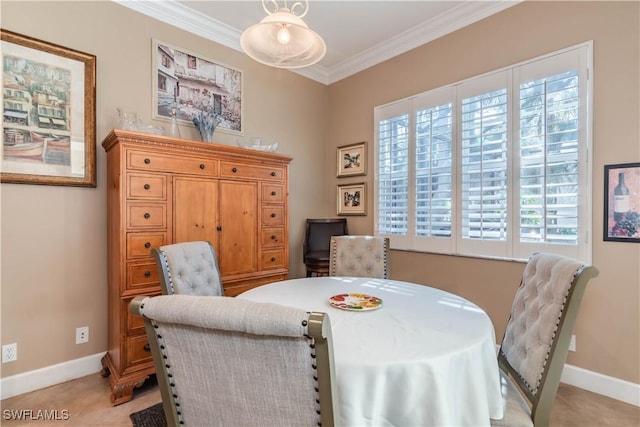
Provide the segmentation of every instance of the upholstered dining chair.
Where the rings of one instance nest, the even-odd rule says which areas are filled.
[[[516,291],[505,333],[498,354],[504,404],[504,417],[500,420],[491,420],[491,425],[512,427],[527,426],[548,426],[553,402],[557,392],[563,367],[567,357],[572,332],[587,282],[598,274],[597,269],[568,258],[552,254],[538,253],[531,256],[525,267],[520,286]]]
[[[351,235],[349,236],[333,236],[331,240],[330,255],[329,276],[344,276],[378,278],[388,279],[390,275],[389,262],[389,251],[390,243],[388,238],[376,236]]]
[[[330,321],[326,314],[276,304],[255,302],[229,297],[205,297],[185,295],[161,295],[153,297],[140,296],[133,299],[129,307],[131,314],[143,316],[160,388],[165,415],[169,426],[248,426],[253,425],[276,426],[333,426],[338,424],[333,355]]]
[[[303,244],[303,261],[306,267],[307,277],[328,275],[329,271],[329,260],[331,236],[335,236],[348,235],[347,218],[328,218],[326,219],[306,219],[306,225],[305,236]]]
[[[214,248],[208,241],[195,241],[179,243],[153,248],[151,252],[155,259],[160,273],[160,281],[163,295],[179,294],[206,296],[219,296],[224,294],[223,288],[220,277],[220,273]]]

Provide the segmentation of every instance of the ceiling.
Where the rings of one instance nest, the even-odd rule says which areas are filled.
[[[522,0],[448,1],[419,0],[407,1],[390,0],[384,1],[359,0],[353,1],[310,0],[308,14],[303,18],[307,25],[325,40],[327,47],[327,54],[321,61],[313,66],[292,71],[325,84],[330,84],[482,19],[516,4]],[[181,0],[149,1],[112,0],[122,5],[162,21],[234,49],[241,51],[239,40],[242,31],[261,20],[266,15],[260,1],[246,0],[230,1],[226,0],[204,1]],[[289,8],[296,0],[288,2]],[[278,0],[279,5],[283,4],[283,0]]]

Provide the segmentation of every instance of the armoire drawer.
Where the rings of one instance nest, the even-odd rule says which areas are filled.
[[[142,334],[146,334],[144,327],[144,318],[141,316],[134,315],[129,312],[128,308],[131,301],[134,298],[132,297],[121,299],[122,312],[121,318],[127,318],[127,335],[130,336],[138,335]],[[151,296],[156,296],[161,294],[159,287],[153,291],[145,292],[144,295]]]
[[[174,155],[145,152],[140,152],[132,150],[127,150],[127,168],[136,170],[183,173],[188,174],[212,176],[217,176],[218,170],[218,161],[213,159],[184,156],[185,155]]]
[[[286,265],[285,258],[285,250],[269,250],[267,251],[262,251],[261,261],[262,269],[267,270],[269,269],[282,268]]]
[[[148,174],[135,174],[129,173],[126,175],[127,185],[127,199],[137,199],[162,200],[166,200],[167,196],[167,179],[166,175]]]
[[[148,346],[148,339],[145,333],[141,335],[127,337],[126,344],[127,351],[126,364],[127,367],[134,365],[148,362],[152,360],[152,354]]]
[[[262,206],[262,226],[275,226],[284,225],[284,206]]]
[[[284,239],[284,227],[266,227],[261,230],[261,245],[263,248],[276,247],[283,246],[285,242]]]
[[[139,289],[147,288],[152,285],[159,284],[159,277],[158,268],[155,262],[147,262],[139,263],[133,262],[128,262],[127,267],[126,290],[135,291]]]
[[[167,205],[164,203],[155,203],[157,204],[140,202],[128,202],[126,209],[126,213],[127,229],[158,228],[167,228]]]
[[[284,174],[285,169],[277,167],[266,167],[247,164],[241,164],[221,162],[220,167],[220,176],[223,177],[263,179],[267,180],[282,181],[284,180],[285,172]]]
[[[280,185],[264,184],[262,186],[262,201],[265,203],[283,203],[285,199],[284,186]]]
[[[158,232],[152,233],[127,233],[127,248],[126,246],[127,259],[133,259],[147,257],[151,257],[151,249],[160,247],[167,243],[167,232]]]

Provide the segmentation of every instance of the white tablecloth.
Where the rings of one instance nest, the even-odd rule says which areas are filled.
[[[502,405],[493,325],[487,315],[476,305],[458,296],[430,287],[392,280],[337,277],[316,277],[284,281],[254,288],[237,297],[254,301],[270,302],[328,313],[332,326],[340,421],[347,426],[489,426],[491,418],[502,418]],[[332,307],[329,303],[330,296],[344,293],[362,293],[383,298],[382,308],[361,312],[346,311]]]

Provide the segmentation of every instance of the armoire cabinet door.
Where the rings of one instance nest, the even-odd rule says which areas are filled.
[[[190,241],[209,241],[218,252],[218,218],[217,214],[218,204],[218,180],[174,177],[174,203],[173,207],[174,217],[174,243]]]
[[[220,181],[219,186],[221,203],[219,205],[220,225],[221,229],[219,235],[219,258],[220,268],[223,276],[229,276],[237,274],[256,272],[258,268],[258,187],[257,182]]]

